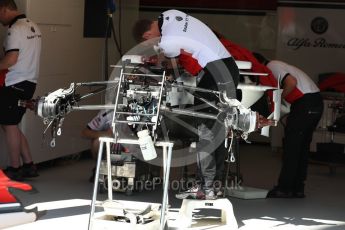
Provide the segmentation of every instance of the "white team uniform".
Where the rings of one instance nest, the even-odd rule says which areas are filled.
[[[229,53],[216,36],[206,25],[199,20],[183,12],[176,10],[170,10],[163,12],[161,16],[163,21],[161,28],[161,41],[159,42],[159,46],[167,57],[175,57],[179,55],[181,51],[181,49],[190,54],[197,60],[200,66],[204,68],[209,63],[214,61],[231,57],[230,53]]]
[[[316,84],[312,81],[308,75],[301,70],[294,66],[288,64],[284,62],[276,60],[271,60],[267,65],[267,66],[272,72],[275,78],[276,78],[280,85],[282,85],[284,78],[289,74],[293,76],[297,81],[296,89],[291,92],[286,99],[289,103],[293,103],[296,100],[300,98],[305,94],[311,93],[315,93],[320,91]]]
[[[8,69],[10,71],[6,74],[5,83],[6,86],[13,85],[20,82],[25,81],[29,81],[34,83],[38,83],[37,82],[39,71],[39,67],[41,47],[41,34],[40,30],[36,24],[30,20],[24,15],[19,15],[15,20],[9,27],[7,31],[7,35],[4,41],[4,52],[17,51],[19,52],[19,56],[16,64],[12,66]]]
[[[95,131],[104,131],[109,129],[110,127],[111,129],[113,115],[113,111],[111,110],[102,110],[88,123],[87,127]]]

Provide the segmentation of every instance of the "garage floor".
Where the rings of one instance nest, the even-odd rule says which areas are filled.
[[[310,163],[309,172],[306,190],[307,197],[303,199],[255,199],[247,200],[228,197],[233,206],[236,219],[241,230],[273,229],[277,230],[290,229],[307,229],[318,230],[323,229],[328,230],[345,229],[345,166],[336,167],[336,173],[331,175],[328,167],[320,164]],[[53,165],[40,167],[40,177],[32,179],[29,183],[35,187],[37,193],[27,193],[15,191],[16,196],[20,199],[24,206],[29,208],[38,207],[38,211],[44,211],[43,215],[34,223],[8,228],[13,230],[46,229],[69,229],[87,229],[93,185],[87,181],[94,163],[91,159],[71,159],[61,160]],[[241,144],[241,171],[244,181],[243,185],[257,188],[268,189],[273,187],[277,178],[280,166],[280,153],[272,152],[270,146],[261,144]],[[195,215],[202,220],[195,219],[191,229],[228,229],[221,226],[219,219],[211,220],[220,217],[220,211],[203,210]],[[161,203],[162,190],[158,188],[153,191],[145,191],[128,196],[122,193],[114,193],[114,199],[123,200],[130,200]],[[174,216],[181,205],[181,201],[174,198],[175,191],[170,191],[169,198],[170,208],[170,216]],[[104,200],[107,196],[103,194],[98,196],[98,200]]]

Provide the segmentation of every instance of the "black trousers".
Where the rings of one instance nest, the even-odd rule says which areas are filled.
[[[199,134],[199,140],[197,143],[197,157],[199,173],[203,184],[204,189],[211,189],[216,179],[221,181],[224,170],[224,159],[226,152],[224,145],[225,133],[224,125],[220,122],[215,120],[197,118],[196,122]],[[204,70],[204,74],[197,86],[202,88],[221,91],[225,91],[229,98],[236,98],[236,89],[239,78],[239,71],[233,58],[227,58],[208,63],[203,70]],[[200,96],[212,102],[213,101],[218,102],[218,98],[216,96],[209,93],[196,93]],[[195,110],[213,114],[219,113],[211,107],[207,107]],[[205,105],[205,103],[195,98],[195,105],[196,107]]]
[[[278,187],[282,190],[289,192],[298,192],[304,190],[304,183],[307,177],[308,161],[308,157],[310,148],[310,144],[312,140],[313,133],[322,115],[323,109],[323,101],[320,93],[314,93],[310,94],[306,94],[291,105],[291,110],[288,116],[285,130],[285,134],[283,142],[283,153],[282,166],[278,182]]]

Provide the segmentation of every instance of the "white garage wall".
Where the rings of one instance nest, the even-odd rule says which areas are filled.
[[[103,79],[102,72],[102,60],[104,43],[104,39],[98,38],[83,38],[84,6],[84,0],[16,0],[18,6],[25,14],[39,25],[43,35],[40,74],[37,89],[34,97],[41,96],[61,88],[68,88],[71,82],[79,82],[98,81]],[[42,121],[39,117],[35,116],[33,112],[28,110],[21,123],[21,127],[28,139],[34,160],[37,163],[82,151],[89,147],[89,142],[80,138],[80,131],[84,128],[86,124],[98,111],[77,111],[67,115],[63,127],[63,135],[57,138],[56,147],[51,149],[46,142],[50,142],[50,133],[48,132],[44,141],[42,135],[44,129]],[[129,49],[134,43],[130,36],[127,35],[129,30],[125,25],[130,25],[136,21],[138,12],[138,0],[131,0],[127,1],[122,1],[123,44],[124,49]],[[0,167],[6,166],[8,159],[2,131],[0,131]],[[109,64],[114,64],[119,60],[119,55],[112,44],[113,40],[109,40]],[[87,102],[89,104],[96,103],[100,103],[102,99],[99,96]],[[1,28],[0,32],[1,44],[5,29]],[[114,24],[117,25],[117,13],[115,12]]]

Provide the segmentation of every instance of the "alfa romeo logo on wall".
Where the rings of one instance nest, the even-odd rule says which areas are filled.
[[[314,33],[318,34],[322,34],[326,32],[328,28],[328,22],[325,18],[321,17],[317,17],[313,19],[311,23],[311,28]]]

